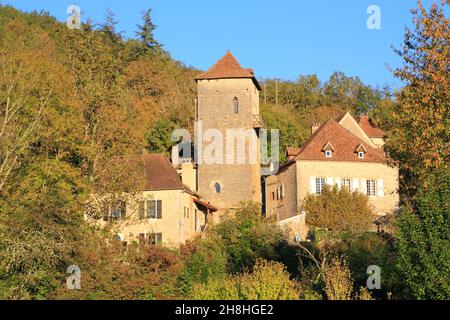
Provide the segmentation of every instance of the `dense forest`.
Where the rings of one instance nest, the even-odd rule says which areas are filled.
[[[414,30],[407,29],[403,46],[392,53],[403,57],[404,65],[392,72],[406,85],[394,93],[388,85],[375,89],[358,79],[336,71],[323,83],[314,75],[299,75],[298,80],[261,79],[261,111],[265,127],[281,129],[280,155],[286,146],[299,146],[307,139],[312,123],[320,123],[345,111],[354,115],[369,114],[374,123],[388,133],[387,152],[391,155],[392,164],[400,167],[402,208],[389,219],[389,232],[382,235],[362,231],[350,224],[341,229],[322,229],[318,219],[313,242],[291,244],[273,221],[263,219],[256,203],[242,203],[239,209],[203,236],[175,250],[154,246],[140,250],[132,243],[126,251],[120,242],[114,241],[108,229],[98,230],[83,220],[89,194],[139,190],[142,182],[139,163],[130,160],[146,152],[169,152],[171,130],[180,127],[193,129],[196,88],[194,77],[199,71],[173,59],[153,35],[155,29],[150,10],[144,12],[134,39],[125,39],[117,30],[113,12],[107,12],[103,23],[84,22],[80,30],[70,28],[44,12],[25,13],[0,4],[0,298],[9,299],[371,299],[450,299],[449,147],[450,42],[449,21],[442,12],[444,4],[425,8],[419,3],[413,17]],[[336,197],[335,190],[329,190],[319,197],[338,216],[342,210],[357,217],[368,210],[367,199],[350,193]],[[83,271],[81,290],[66,290],[66,268],[74,263]],[[368,265],[379,265],[383,271],[380,290],[365,289]],[[311,213],[317,204],[311,201]]]

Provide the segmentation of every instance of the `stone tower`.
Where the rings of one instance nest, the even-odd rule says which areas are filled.
[[[195,78],[198,88],[198,96],[196,102],[196,110],[197,130],[196,135],[197,143],[196,147],[204,156],[202,160],[198,161],[197,180],[199,193],[208,201],[222,209],[233,208],[241,201],[255,201],[261,203],[260,163],[259,158],[259,132],[260,128],[259,103],[259,92],[261,88],[255,77],[252,69],[243,68],[229,51],[221,59],[208,70]],[[223,152],[211,151],[211,143],[217,139],[213,138],[219,131],[223,138]],[[238,155],[238,145],[245,145],[245,156]],[[215,162],[205,161],[205,157],[209,154],[214,155]]]

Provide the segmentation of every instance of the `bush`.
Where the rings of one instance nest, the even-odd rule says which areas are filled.
[[[258,258],[255,265],[252,273],[245,272],[241,275],[230,276],[222,280],[214,279],[206,284],[198,285],[194,289],[193,299],[213,300],[218,299],[231,300],[291,300],[298,299],[299,295],[294,281],[290,280],[290,276],[283,264],[276,262],[269,262]]]
[[[374,219],[374,214],[368,203],[368,197],[360,193],[354,192],[350,192],[345,188],[341,188],[325,186],[321,195],[308,195],[304,201],[304,207],[306,211],[306,222],[311,226],[325,228],[335,231],[344,231],[361,232],[370,229]]]
[[[281,230],[277,227],[275,223],[262,217],[260,207],[258,204],[250,202],[244,202],[233,212],[229,212],[227,218],[214,228],[214,232],[221,238],[228,257],[227,270],[230,273],[237,273],[252,268],[255,263],[257,258],[260,257],[269,260],[276,260],[278,257],[275,248],[283,238]]]

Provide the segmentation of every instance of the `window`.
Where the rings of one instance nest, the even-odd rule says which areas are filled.
[[[332,154],[332,151],[330,150],[326,150],[325,153],[326,158],[331,158]]]
[[[239,110],[239,104],[238,99],[239,98],[235,97],[233,99],[233,109],[235,114],[238,114]]]
[[[126,202],[124,201],[118,201],[112,204],[105,204],[103,208],[103,220],[105,221],[114,220],[118,219],[123,218],[126,216]]]
[[[153,245],[158,245],[162,243],[162,233],[149,233],[148,236],[148,244]]]
[[[146,233],[140,233],[139,236],[139,247],[141,248],[145,246],[146,245],[158,245],[162,243],[162,233],[150,233],[144,234]]]
[[[153,219],[162,219],[162,201],[160,200],[147,200],[146,203],[146,212],[145,210],[146,216],[144,217],[148,218]],[[141,212],[140,215],[141,217]]]
[[[366,183],[367,195],[370,196],[376,196],[376,181],[374,180],[367,180]]]
[[[220,184],[216,182],[214,186],[215,193],[221,193],[221,186]]]
[[[358,158],[363,159],[364,157],[364,152],[360,151],[358,153]]]
[[[323,190],[323,188],[325,184],[325,178],[316,178],[316,194],[321,194]]]
[[[275,192],[272,192],[272,200],[275,200]]]
[[[342,188],[346,188],[348,191],[352,191],[351,184],[351,179],[347,178],[343,179],[341,179],[341,186]]]

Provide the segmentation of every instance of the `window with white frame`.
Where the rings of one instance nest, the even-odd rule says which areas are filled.
[[[366,180],[366,191],[368,196],[376,196],[376,181],[374,180]]]
[[[341,188],[346,188],[348,191],[352,191],[352,182],[350,178],[343,178],[345,179],[341,179]]]
[[[363,151],[359,151],[358,154],[358,158],[363,159],[364,157],[364,152]]]
[[[323,190],[323,188],[325,184],[326,179],[324,178],[316,178],[316,194],[321,194]]]
[[[330,150],[326,150],[325,153],[325,157],[327,158],[331,158],[332,154],[332,151]]]

